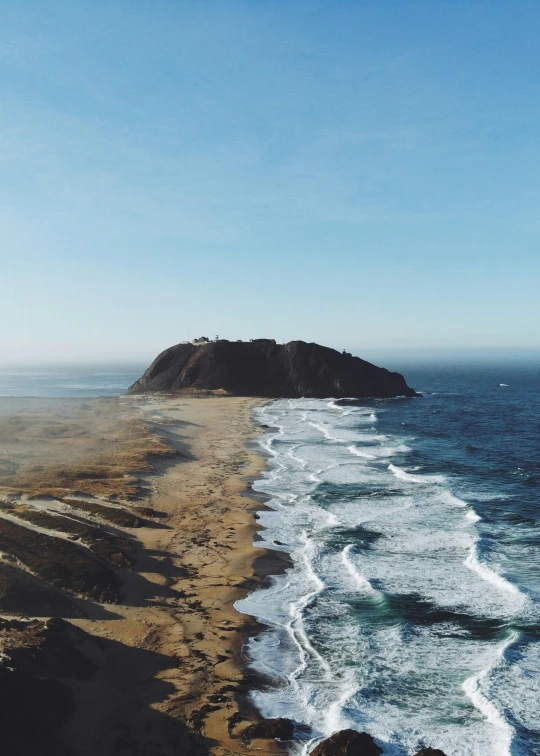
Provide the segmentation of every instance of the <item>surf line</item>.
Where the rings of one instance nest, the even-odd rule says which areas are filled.
[[[403,469],[392,464],[387,467],[394,475],[397,478],[404,481],[413,482],[419,484],[444,484],[447,480],[445,475],[417,475],[409,473]]]
[[[312,550],[312,544],[305,531],[300,535],[305,545],[300,560],[303,564],[305,573],[314,585],[314,589],[290,604],[289,609],[290,621],[284,626],[299,653],[300,663],[291,675],[291,680],[295,681],[307,667],[309,658],[315,658],[325,674],[326,679],[331,679],[333,675],[329,663],[315,649],[312,645],[305,630],[303,619],[305,609],[309,606],[313,599],[327,587],[313,569],[309,555]]]
[[[495,660],[491,666],[465,680],[462,687],[466,695],[477,710],[484,716],[486,720],[500,731],[500,736],[497,740],[496,746],[498,756],[510,756],[514,730],[499,712],[497,708],[486,696],[481,689],[482,682],[504,657],[506,649],[518,639],[519,635],[516,631],[512,631],[504,642],[499,648]]]
[[[370,594],[375,594],[376,592],[367,578],[364,577],[357,569],[350,557],[350,553],[353,547],[353,544],[349,544],[342,550],[342,562],[358,587],[362,592]]]
[[[528,599],[517,587],[479,559],[478,548],[478,543],[480,539],[476,537],[471,545],[467,556],[463,563],[468,568],[474,572],[485,581],[490,583],[498,589],[514,595],[520,599],[521,605]]]
[[[308,424],[320,432],[327,440],[340,443],[344,442],[344,439],[331,435],[325,427],[324,425],[310,421]]]

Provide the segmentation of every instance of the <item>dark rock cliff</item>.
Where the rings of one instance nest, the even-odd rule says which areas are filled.
[[[280,346],[270,339],[261,339],[250,342],[238,342],[218,341],[200,345],[182,344],[171,347],[160,354],[140,379],[131,386],[129,392],[135,393],[192,389],[223,390],[233,395],[295,398],[300,397],[323,398],[327,397],[386,398],[397,396],[417,396],[416,392],[408,387],[402,375],[373,365],[359,358],[313,343],[294,341]]]

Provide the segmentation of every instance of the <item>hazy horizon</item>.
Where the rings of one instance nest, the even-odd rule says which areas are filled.
[[[360,357],[376,364],[392,363],[405,365],[437,363],[480,364],[488,365],[493,364],[530,364],[540,364],[540,349],[500,348],[461,348],[435,349],[427,347],[422,349],[414,349],[400,348],[396,349],[378,348],[341,347],[325,344],[341,351],[342,348],[356,356]],[[161,353],[157,351],[151,355],[128,359],[92,359],[45,361],[0,361],[0,371],[20,371],[75,369],[117,369],[128,368],[145,369]]]
[[[3,116],[0,126],[0,230],[2,274],[0,363],[149,361],[169,345],[204,332],[242,339],[268,334],[281,342],[299,338],[362,353],[433,350],[534,350],[540,348],[538,217],[540,154],[538,82],[540,6],[534,2],[421,0],[412,4],[315,0],[286,0],[128,3],[116,0],[12,4],[0,0]]]

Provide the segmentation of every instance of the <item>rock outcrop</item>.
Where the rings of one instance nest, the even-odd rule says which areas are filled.
[[[428,747],[424,748],[423,748],[414,756],[445,756],[444,752],[443,752],[439,749],[435,749]]]
[[[398,396],[418,396],[400,374],[376,366],[357,357],[312,343],[296,341],[281,345],[270,339],[260,339],[249,342],[237,342],[219,341],[201,344],[181,344],[171,347],[160,354],[140,379],[129,388],[130,393],[173,391],[185,389],[220,390],[233,395],[295,398],[299,397],[322,398],[330,397],[387,398]]]
[[[376,744],[372,736],[364,732],[359,733],[351,729],[346,729],[335,734],[318,744],[311,754],[311,756],[377,756],[382,753],[382,749]]]
[[[262,739],[268,739],[289,740],[293,737],[294,729],[294,724],[290,719],[282,718],[277,718],[273,719],[266,719],[252,724],[242,731],[241,736],[243,740]]]

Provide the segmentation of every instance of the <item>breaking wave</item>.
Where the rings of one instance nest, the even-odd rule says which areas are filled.
[[[474,497],[474,479],[461,480],[454,471],[422,467],[419,439],[395,432],[387,420],[391,405],[342,407],[329,400],[279,400],[256,411],[258,422],[273,429],[260,439],[261,446],[269,455],[268,467],[253,487],[269,496],[268,509],[259,513],[262,540],[256,545],[288,551],[293,565],[237,604],[238,610],[256,617],[266,629],[247,643],[252,666],[276,683],[252,693],[253,701],[265,717],[287,716],[301,724],[299,751],[309,752],[319,740],[346,726],[372,733],[387,754],[405,756],[424,746],[439,748],[449,756],[507,756],[529,752],[520,750],[529,737],[520,723],[540,720],[532,703],[523,713],[522,677],[505,673],[506,668],[520,669],[511,652],[520,635],[516,626],[537,621],[537,604],[517,581],[508,554],[498,550],[495,533],[478,502],[504,500],[495,490],[491,499],[485,490]],[[473,493],[463,498],[458,489],[465,487]]]

